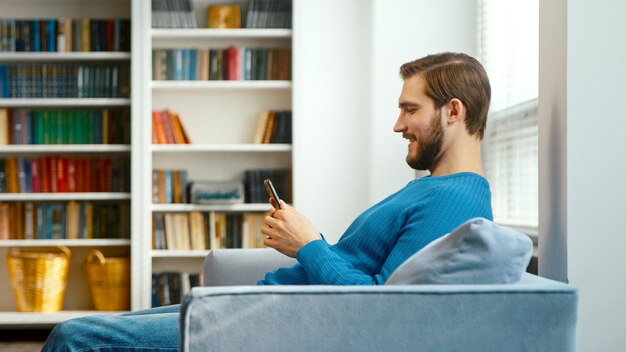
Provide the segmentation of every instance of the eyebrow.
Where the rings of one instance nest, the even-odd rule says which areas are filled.
[[[398,108],[403,109],[401,108],[414,107],[419,107],[420,105],[420,104],[413,102],[401,102],[398,104]]]

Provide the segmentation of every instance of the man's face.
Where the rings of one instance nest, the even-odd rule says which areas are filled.
[[[397,121],[394,127],[394,131],[402,133],[403,137],[409,140],[408,151],[406,161],[413,169],[420,170],[432,169],[440,158],[444,134],[441,118],[441,110],[436,109],[434,103],[425,93],[426,83],[421,75],[417,74],[412,77],[405,80],[399,100],[400,113]]]

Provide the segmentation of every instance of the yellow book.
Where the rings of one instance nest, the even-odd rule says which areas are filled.
[[[88,18],[83,18],[81,21],[81,32],[82,46],[81,51],[87,52],[91,51],[91,44],[90,40],[91,36],[91,26],[90,19]]]
[[[5,145],[9,144],[9,126],[8,109],[4,108],[0,109],[0,145]]]
[[[85,211],[86,217],[85,215],[86,229],[86,238],[89,239],[93,239],[93,216],[94,218],[93,204],[89,202],[85,204]]]
[[[67,205],[67,209],[66,213],[67,219],[66,223],[67,233],[67,239],[78,239],[79,223],[79,206],[78,202],[74,201],[70,201]]]
[[[263,143],[266,127],[270,114],[270,110],[265,110],[260,113],[257,119],[257,122],[253,138],[253,143],[258,144]]]
[[[209,6],[207,10],[207,28],[241,28],[241,9],[240,5],[230,5],[217,5]]]
[[[196,211],[189,213],[190,229],[191,249],[196,250],[201,250],[206,249],[205,238],[204,223],[204,219],[202,213]]]

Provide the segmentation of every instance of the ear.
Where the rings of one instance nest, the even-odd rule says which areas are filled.
[[[465,119],[465,115],[466,111],[464,104],[457,98],[452,98],[446,105],[448,109],[447,119],[447,123],[450,125],[458,121],[461,121]]]

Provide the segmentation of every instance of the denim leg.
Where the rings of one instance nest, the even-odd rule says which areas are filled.
[[[127,351],[178,351],[179,337],[179,305],[174,305],[118,315],[96,315],[73,319],[60,323],[53,329],[44,346],[42,351],[96,351],[100,352]]]

